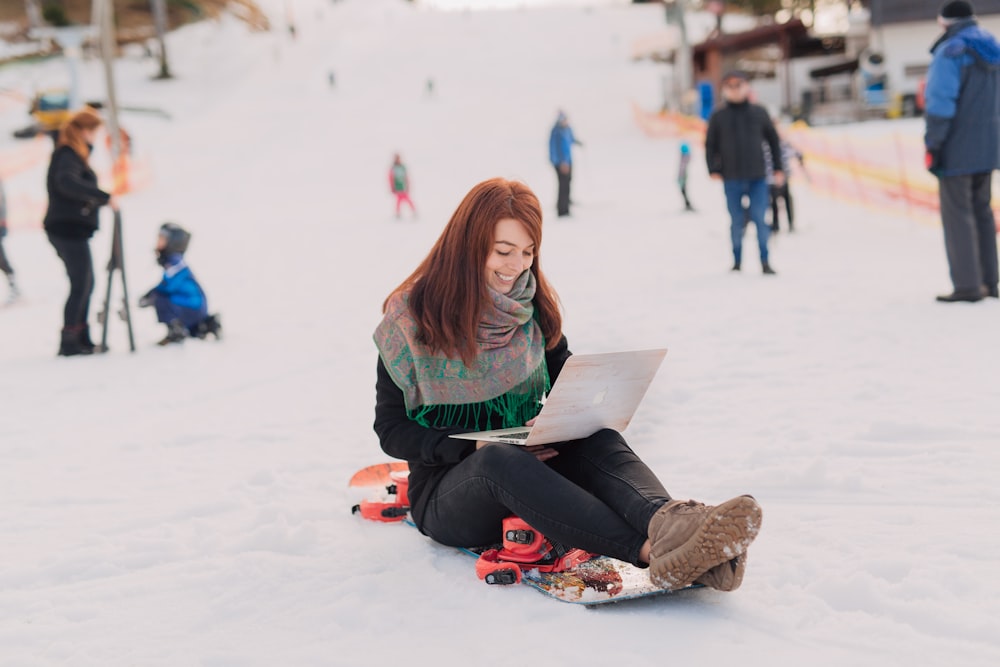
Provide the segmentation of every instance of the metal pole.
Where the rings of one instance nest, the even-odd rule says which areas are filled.
[[[122,150],[117,99],[112,66],[116,46],[112,0],[94,0],[99,4],[101,56],[105,72],[107,95],[107,124],[111,139],[111,147],[113,171],[116,175]],[[127,282],[125,278],[121,215],[120,211],[115,211],[111,259],[109,263],[107,299],[105,303],[102,339],[102,349],[107,350],[107,333],[111,312],[110,300],[111,284],[115,269],[120,270],[124,295],[123,299],[124,307],[122,313],[128,328],[130,351],[135,352],[135,346],[128,300]]]
[[[121,144],[119,128],[117,99],[112,65],[115,54],[115,39],[112,0],[94,0],[99,4],[101,56],[105,73],[107,96],[107,120],[108,130],[111,136],[112,161],[116,164],[121,151]]]

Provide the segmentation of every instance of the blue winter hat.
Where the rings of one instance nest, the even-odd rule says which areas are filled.
[[[690,152],[690,148],[687,142],[682,142],[680,145],[680,150],[681,154],[687,154]]]
[[[567,117],[565,113],[561,109],[557,114],[557,122],[563,122],[567,120]]]

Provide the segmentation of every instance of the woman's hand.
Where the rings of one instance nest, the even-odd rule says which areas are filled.
[[[535,456],[538,460],[543,462],[555,457],[560,453],[557,450],[545,445],[535,445],[531,446],[525,446],[524,449]]]
[[[536,457],[540,461],[545,461],[557,456],[559,452],[553,448],[542,445],[536,445],[532,446],[526,446],[525,449]],[[525,423],[527,427],[533,426],[537,418],[532,418]]]
[[[535,456],[540,461],[546,461],[560,454],[557,450],[545,445],[534,445],[532,446],[525,446],[524,449]],[[491,443],[484,441],[476,441],[476,448],[477,450]],[[536,418],[532,418],[526,422],[526,426],[531,427],[535,422]]]

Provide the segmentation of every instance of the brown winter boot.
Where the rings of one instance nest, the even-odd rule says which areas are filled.
[[[673,590],[684,588],[703,575],[711,582],[734,588],[739,585],[734,572],[732,578],[727,577],[724,568],[708,576],[709,570],[742,556],[759,531],[762,517],[761,509],[752,496],[744,495],[727,501],[717,506],[709,506],[693,501],[670,501],[658,510],[649,523],[650,553],[650,578],[656,585]]]
[[[728,592],[735,590],[741,585],[746,567],[747,554],[745,553],[710,569],[696,579],[695,583],[721,591]]]

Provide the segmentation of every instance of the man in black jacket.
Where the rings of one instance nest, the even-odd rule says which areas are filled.
[[[743,202],[745,196],[749,199],[749,217],[756,227],[763,274],[774,275],[774,270],[770,267],[767,246],[770,230],[764,220],[769,201],[769,191],[766,176],[763,143],[768,143],[774,160],[774,183],[779,186],[785,182],[779,138],[765,108],[749,102],[749,83],[746,75],[738,70],[726,74],[722,80],[722,94],[726,102],[710,116],[706,137],[706,158],[711,178],[723,181],[728,210],[731,217],[731,232],[734,261],[732,271],[741,270],[742,241],[746,224],[746,209]]]

